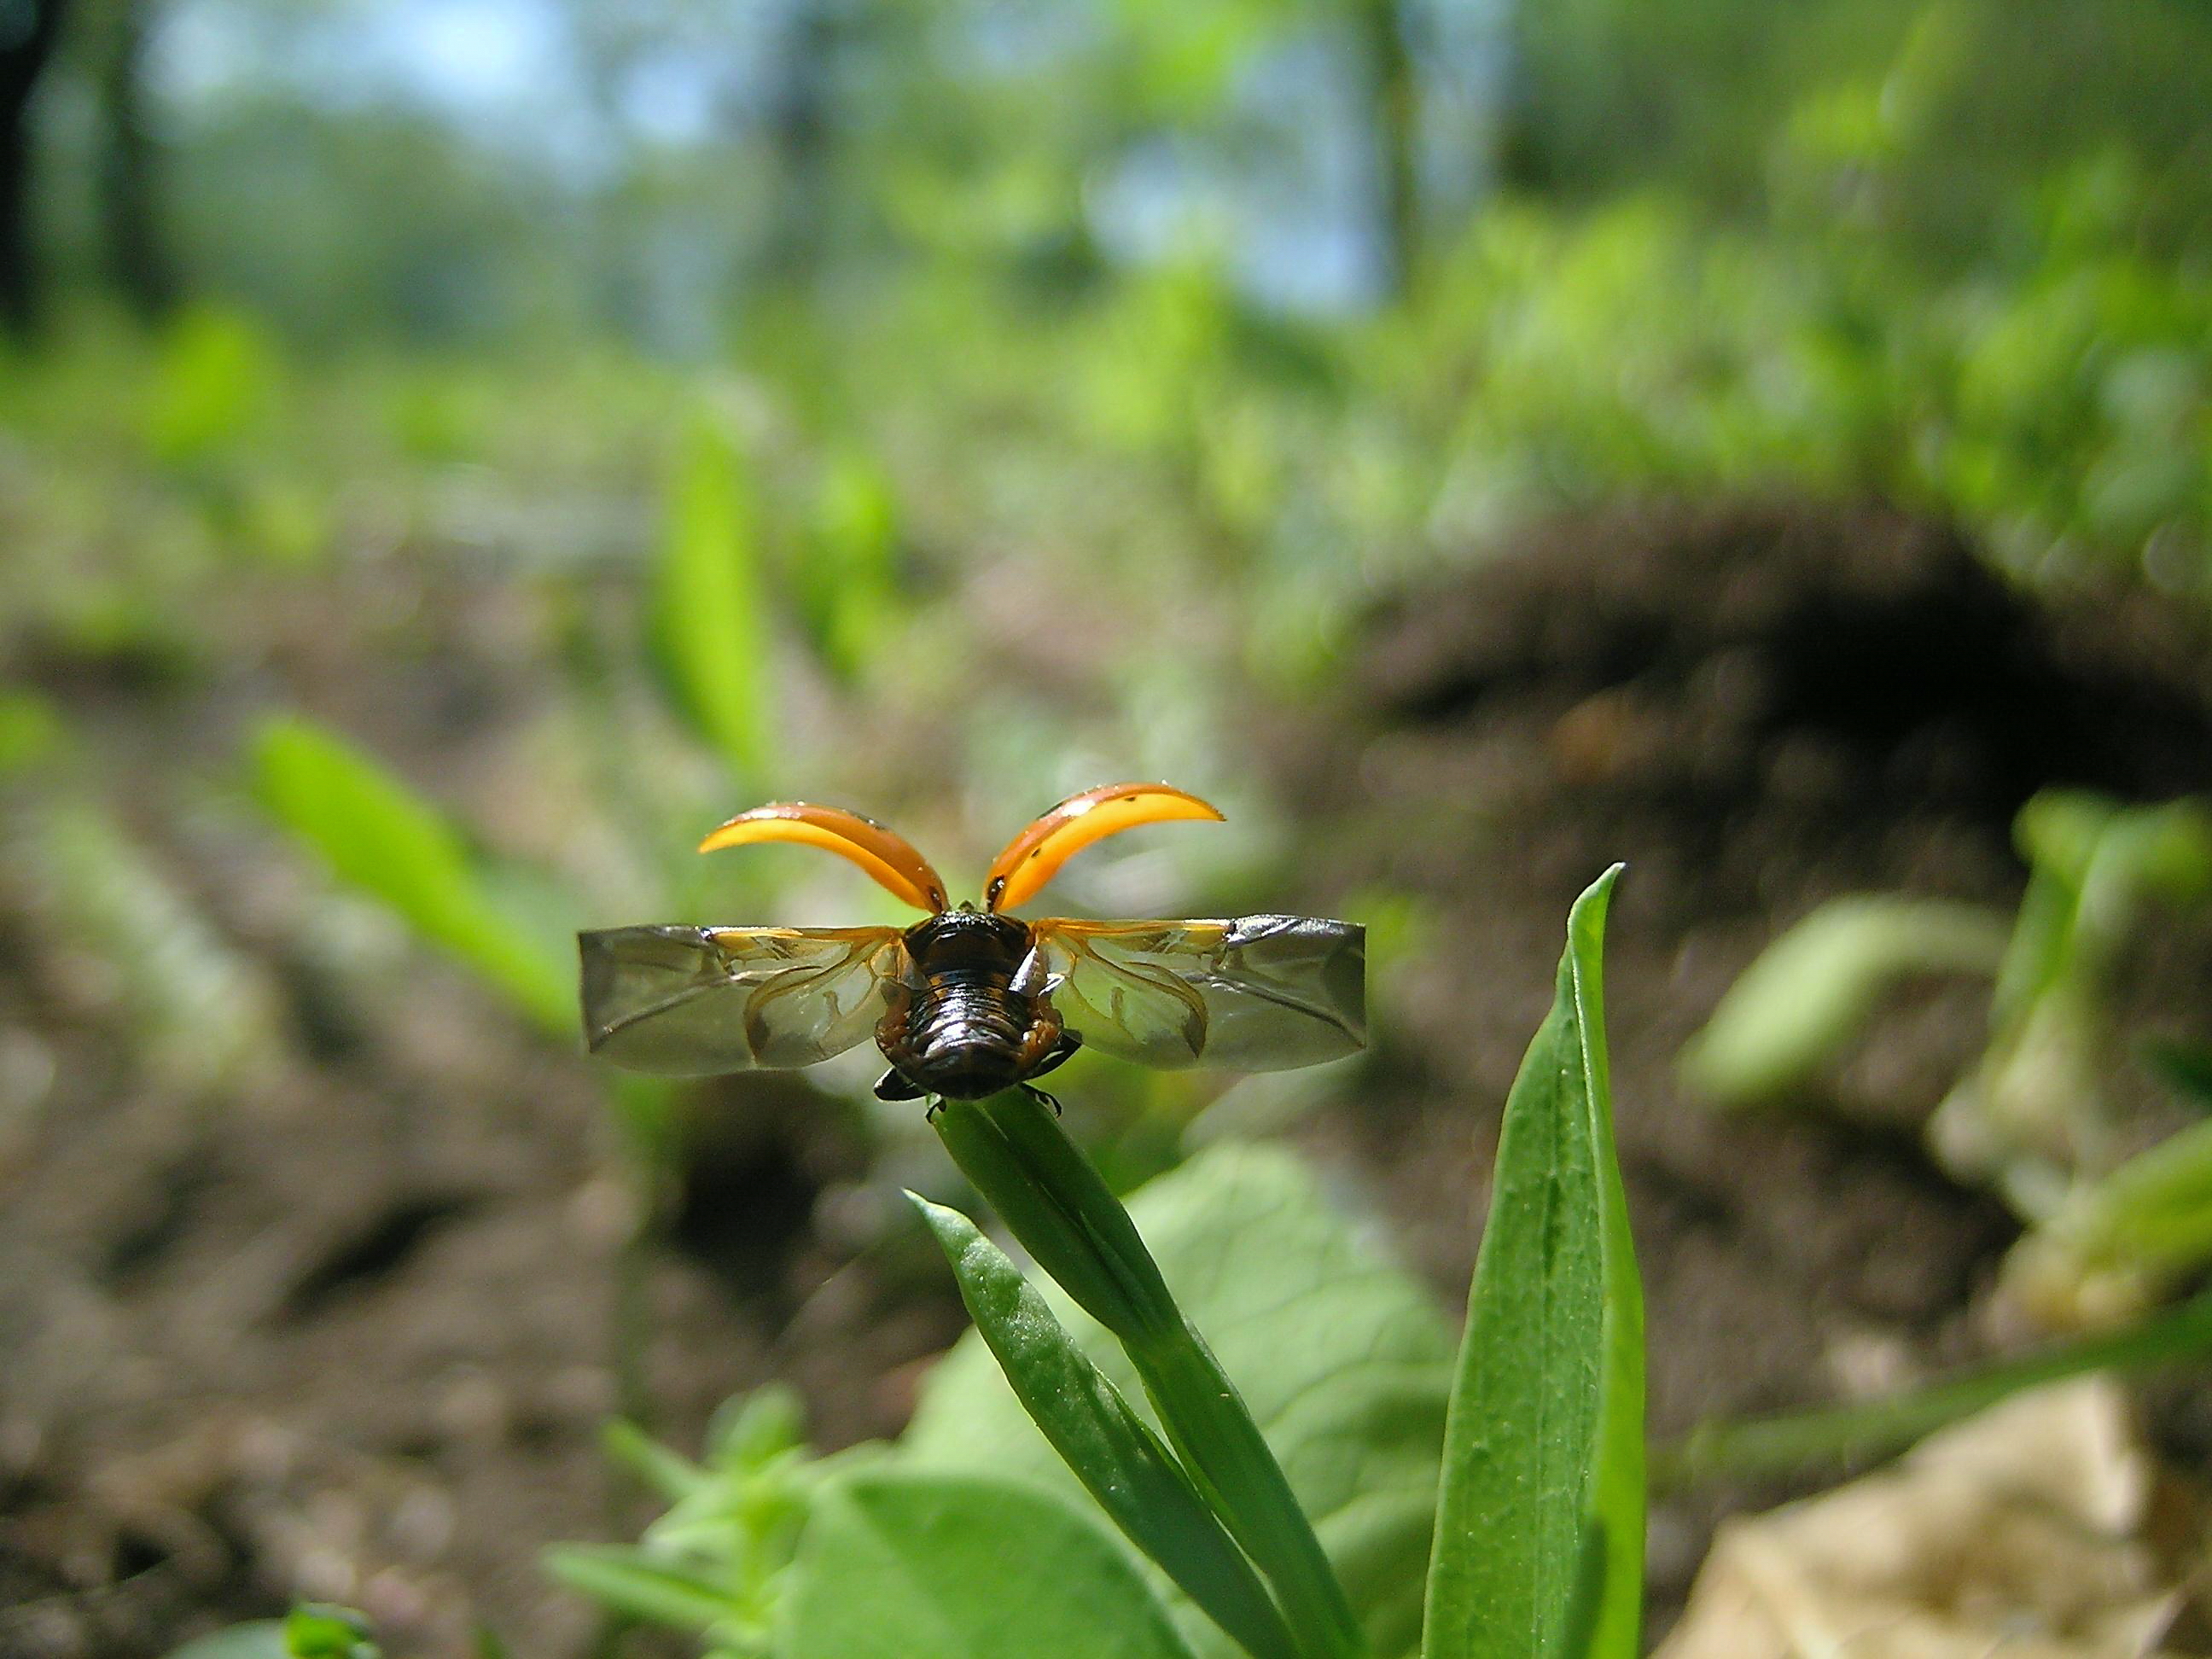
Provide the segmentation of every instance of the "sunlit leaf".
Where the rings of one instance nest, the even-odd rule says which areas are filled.
[[[1588,1655],[1632,1659],[1638,1651],[1644,1519],[1642,1307],[1613,1140],[1601,985],[1602,928],[1616,866],[1582,896],[1571,914],[1553,1008],[1530,1048],[1508,1099],[1447,1432],[1422,1652],[1425,1659],[1533,1659],[1558,1653],[1571,1623],[1589,1624]],[[1603,1587],[1593,1614],[1587,1587],[1596,1553]]]
[[[158,455],[173,463],[200,460],[251,434],[268,418],[283,368],[275,346],[254,319],[237,311],[197,305],[182,313],[169,326],[161,343],[153,394],[148,410],[148,437]]]
[[[48,699],[30,691],[0,686],[0,781],[32,769],[56,755],[64,746],[65,733],[59,714]]]
[[[255,738],[253,757],[261,799],[277,819],[322,855],[337,878],[380,898],[424,937],[473,968],[544,1029],[567,1036],[576,1019],[572,966],[567,953],[549,950],[543,928],[524,926],[498,902],[461,837],[439,811],[389,771],[334,732],[301,718],[281,717],[265,722]]]
[[[834,456],[825,470],[803,555],[790,574],[801,615],[817,651],[834,672],[848,681],[859,677],[873,653],[883,648],[896,611],[895,567],[899,533],[898,506],[887,477],[866,455],[849,451]]]
[[[768,775],[773,752],[772,643],[761,580],[760,527],[744,459],[720,428],[702,417],[694,422],[682,447],[669,487],[652,611],[652,641],[657,659],[680,708],[743,780],[757,781]]]

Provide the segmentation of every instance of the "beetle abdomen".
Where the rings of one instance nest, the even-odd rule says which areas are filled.
[[[949,973],[935,975],[915,994],[902,1031],[885,1050],[897,1068],[923,1091],[956,1099],[978,1098],[1009,1088],[1021,1079],[1024,1063],[1022,1046],[1033,1018],[1030,999],[1010,991],[1004,976]]]

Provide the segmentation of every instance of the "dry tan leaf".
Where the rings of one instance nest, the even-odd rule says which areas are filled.
[[[1687,1609],[1656,1659],[2142,1659],[2158,1653],[2180,1594],[2160,1580],[2153,1553],[2140,1538],[2150,1489],[2150,1467],[2135,1441],[2123,1393],[2106,1378],[2092,1377],[2025,1394],[1929,1439],[1899,1463],[1823,1495],[1723,1527],[1697,1582]]]

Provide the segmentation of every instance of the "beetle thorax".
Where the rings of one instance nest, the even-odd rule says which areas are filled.
[[[1013,918],[963,908],[935,915],[905,930],[906,949],[917,970],[926,978],[948,970],[1003,974],[1010,980],[1031,945],[1029,926]]]

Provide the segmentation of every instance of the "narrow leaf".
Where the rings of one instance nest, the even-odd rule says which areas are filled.
[[[1443,1483],[1428,1588],[1424,1659],[1536,1659],[1559,1652],[1571,1624],[1589,1616],[1589,1653],[1602,1659],[1632,1659],[1637,1651],[1644,1529],[1642,1310],[1613,1143],[1601,982],[1601,929],[1618,866],[1583,895],[1571,912],[1553,1008],[1528,1051],[1505,1106],[1488,1222],[1480,1252],[1446,1434]],[[1594,1617],[1576,1612],[1592,1550],[1601,1550],[1602,1589]]]
[[[2094,1371],[2133,1372],[2212,1358],[2212,1291],[2121,1331],[2062,1343],[1944,1378],[1920,1389],[1876,1400],[1755,1419],[1704,1423],[1661,1455],[1654,1476],[1664,1485],[1677,1486],[1710,1479],[1747,1479],[1858,1465],[1896,1453],[1942,1428],[1975,1414],[2014,1394]]]
[[[628,1419],[614,1419],[602,1425],[601,1447],[612,1462],[625,1468],[665,1500],[675,1502],[708,1487],[713,1480],[707,1471],[650,1437]]]
[[[789,1659],[1180,1659],[1190,1655],[1130,1557],[1094,1522],[1043,1491],[992,1479],[893,1472],[878,1468],[831,1481],[820,1490],[797,1560],[785,1638],[776,1648]]]
[[[1378,1659],[1402,1659],[1418,1646],[1423,1568],[1428,1558],[1454,1340],[1427,1289],[1378,1249],[1374,1232],[1335,1211],[1310,1169],[1280,1146],[1236,1143],[1209,1147],[1133,1194],[1127,1209],[1178,1304],[1210,1344],[1281,1463],[1299,1507],[1311,1521]],[[981,1468],[1053,1486],[1079,1504],[1090,1501],[1018,1403],[979,1334],[970,1332],[932,1372],[899,1452],[902,1461],[951,1471]],[[1035,1287],[1082,1351],[1139,1413],[1150,1411],[1139,1376],[1120,1343],[1056,1285]],[[1209,1659],[1230,1659],[1235,1645],[1170,1585],[1164,1591],[1192,1649]]]
[[[1097,1172],[1052,1117],[1026,1097],[1010,1091],[978,1103],[946,1102],[937,1115],[938,1131],[956,1160],[1044,1269],[1120,1339],[1175,1452],[1237,1541],[1263,1572],[1307,1652],[1340,1659],[1358,1653],[1364,1645],[1358,1618],[1283,1470],[1232,1379],[1168,1293],[1161,1272],[1129,1216]]]
[[[1013,1263],[959,1212],[914,1198],[954,1268],[966,1306],[1018,1399],[1048,1442],[1115,1524],[1206,1613],[1258,1659],[1286,1659],[1300,1651],[1255,1571],[1170,1454],[1081,1350]]]
[[[760,781],[769,770],[772,744],[770,638],[762,592],[758,528],[742,459],[722,433],[702,416],[688,435],[671,482],[652,617],[652,643],[679,707],[744,781]]]
[[[543,1558],[545,1569],[555,1578],[611,1608],[639,1619],[703,1632],[744,1611],[720,1587],[693,1574],[651,1559],[635,1548],[616,1546],[562,1545],[548,1549]]]
[[[303,718],[276,718],[262,726],[252,750],[260,797],[273,816],[321,855],[339,878],[380,899],[424,937],[475,969],[541,1027],[567,1036],[574,1024],[573,980],[566,953],[543,947],[495,899],[461,836],[439,811],[384,768],[336,734]]]

